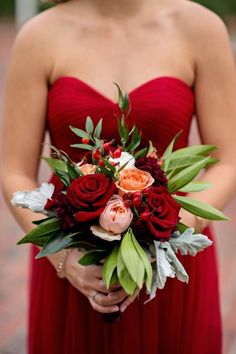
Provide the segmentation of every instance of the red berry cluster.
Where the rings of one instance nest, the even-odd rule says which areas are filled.
[[[112,145],[112,141],[108,142],[104,142],[103,145],[103,149],[106,154],[114,159],[120,158],[120,157],[122,153],[122,149],[121,147],[113,148]],[[99,166],[104,167],[105,165],[105,163],[103,159],[102,158],[102,154],[100,149],[98,147],[92,154],[93,159],[97,162]],[[89,144],[90,139],[86,137],[85,137],[83,138],[82,139],[82,143],[85,144]],[[114,163],[112,163],[112,165],[117,165]]]
[[[129,193],[125,194],[123,197],[126,207],[133,208],[135,208],[138,213],[141,220],[143,221],[147,221],[150,215],[151,214],[149,210],[146,210],[146,204],[148,192],[148,188],[147,190],[141,192]]]

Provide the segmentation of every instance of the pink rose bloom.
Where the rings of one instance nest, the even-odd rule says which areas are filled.
[[[126,207],[122,198],[118,195],[113,195],[107,204],[107,205],[104,210],[101,214],[99,220],[100,225],[106,230],[106,231],[111,232],[114,234],[119,234],[123,232],[130,226],[133,216],[133,215],[130,209]]]
[[[81,170],[84,175],[93,174],[95,173],[96,167],[95,165],[91,164],[86,164],[82,165],[78,165],[79,169]]]

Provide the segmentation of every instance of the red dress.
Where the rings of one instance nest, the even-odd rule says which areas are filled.
[[[164,290],[159,290],[155,299],[144,306],[144,293],[123,313],[119,322],[111,325],[103,322],[101,314],[93,310],[86,297],[70,285],[68,281],[57,277],[56,272],[47,259],[36,260],[32,259],[32,269],[30,293],[29,338],[29,354],[221,354],[221,324],[218,293],[218,283],[214,245],[194,258],[188,256],[182,257],[182,261],[190,277],[190,283],[186,285],[174,279],[169,279]],[[181,80],[173,77],[160,77],[147,82],[129,93],[132,110],[127,122],[134,123],[142,130],[144,139],[152,140],[161,154],[173,137],[181,130],[183,131],[176,148],[187,146],[190,124],[195,109],[194,90]],[[78,143],[78,138],[69,130],[69,125],[84,128],[86,116],[90,115],[95,123],[102,117],[104,122],[103,137],[109,140],[118,134],[114,114],[119,112],[117,104],[87,84],[73,77],[61,77],[49,88],[47,124],[53,145],[69,153],[74,160],[79,160],[81,152],[69,146],[74,143]]]

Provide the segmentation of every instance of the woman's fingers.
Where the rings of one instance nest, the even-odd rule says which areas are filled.
[[[119,311],[119,307],[117,306],[105,306],[105,307],[98,304],[96,301],[97,296],[94,298],[95,297],[91,298],[91,297],[88,298],[90,303],[94,310],[95,310],[101,313],[110,313],[117,312]]]
[[[127,294],[123,288],[118,289],[120,290],[113,291],[109,293],[107,297],[108,297],[108,298],[111,302],[112,303],[116,304],[120,303],[119,304],[125,300],[123,299],[126,299],[128,295]]]
[[[71,283],[75,287],[89,299],[90,303],[95,310],[104,313],[110,313],[119,311],[119,304],[123,303],[127,297],[127,295],[123,289],[121,288],[120,284],[116,284],[111,287],[108,290],[102,278],[102,265],[83,266],[77,263],[78,257],[78,252],[72,251],[68,256],[65,265],[65,273],[67,278]]]
[[[124,301],[125,298],[127,298],[127,296],[126,292],[122,289],[122,290],[111,292],[107,295],[101,293],[97,293],[95,297],[94,296],[94,301],[99,305],[103,307],[106,307],[119,304]]]
[[[132,297],[130,296],[126,298],[120,306],[120,311],[123,312],[124,312],[127,308],[134,300],[138,295],[140,291],[140,289],[137,289],[135,292],[134,296]]]

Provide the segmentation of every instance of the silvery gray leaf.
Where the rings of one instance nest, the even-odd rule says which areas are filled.
[[[158,288],[157,278],[157,274],[156,267],[153,267],[153,273],[152,284],[150,293],[148,292],[146,293],[150,295],[149,296],[148,300],[147,300],[143,303],[146,304],[152,300],[156,297],[156,293]]]
[[[166,256],[166,250],[161,248],[160,247],[160,242],[158,241],[154,241],[150,248],[150,252],[152,257],[154,256],[156,260],[152,267],[153,267],[153,274],[151,290],[149,295],[149,299],[145,302],[145,304],[155,298],[157,289],[163,289],[165,285],[168,276],[169,277],[173,278],[175,277],[175,273],[174,269],[170,263],[169,262]]]
[[[188,228],[188,229],[178,237],[172,238],[171,237],[169,241],[171,246],[175,253],[181,252],[179,253],[182,255],[187,255],[196,256],[197,253],[212,245],[212,241],[208,239],[208,237],[202,234],[194,234],[194,229],[192,228]]]
[[[177,257],[171,246],[169,242],[160,242],[160,247],[164,250],[166,251],[166,257],[169,262],[174,269],[175,272],[178,279],[179,280],[183,282],[188,283],[189,279],[188,275],[185,269]]]
[[[37,213],[42,213],[48,215],[48,213],[44,208],[45,204],[46,204],[48,199],[50,199],[54,191],[54,185],[50,183],[42,183],[40,187],[32,191],[23,191],[15,192],[11,201],[12,205],[16,206],[17,207],[26,208],[31,210]],[[51,211],[50,214],[51,216]]]
[[[154,245],[156,250],[156,267],[157,273],[156,278],[157,286],[159,289],[163,289],[165,285],[167,277],[175,278],[175,274],[174,270],[172,266],[169,262],[166,256],[166,252],[165,249],[160,248],[160,243],[162,243],[158,241],[154,241]]]
[[[171,238],[177,238],[181,235],[179,231],[174,231],[173,233],[172,231]]]

